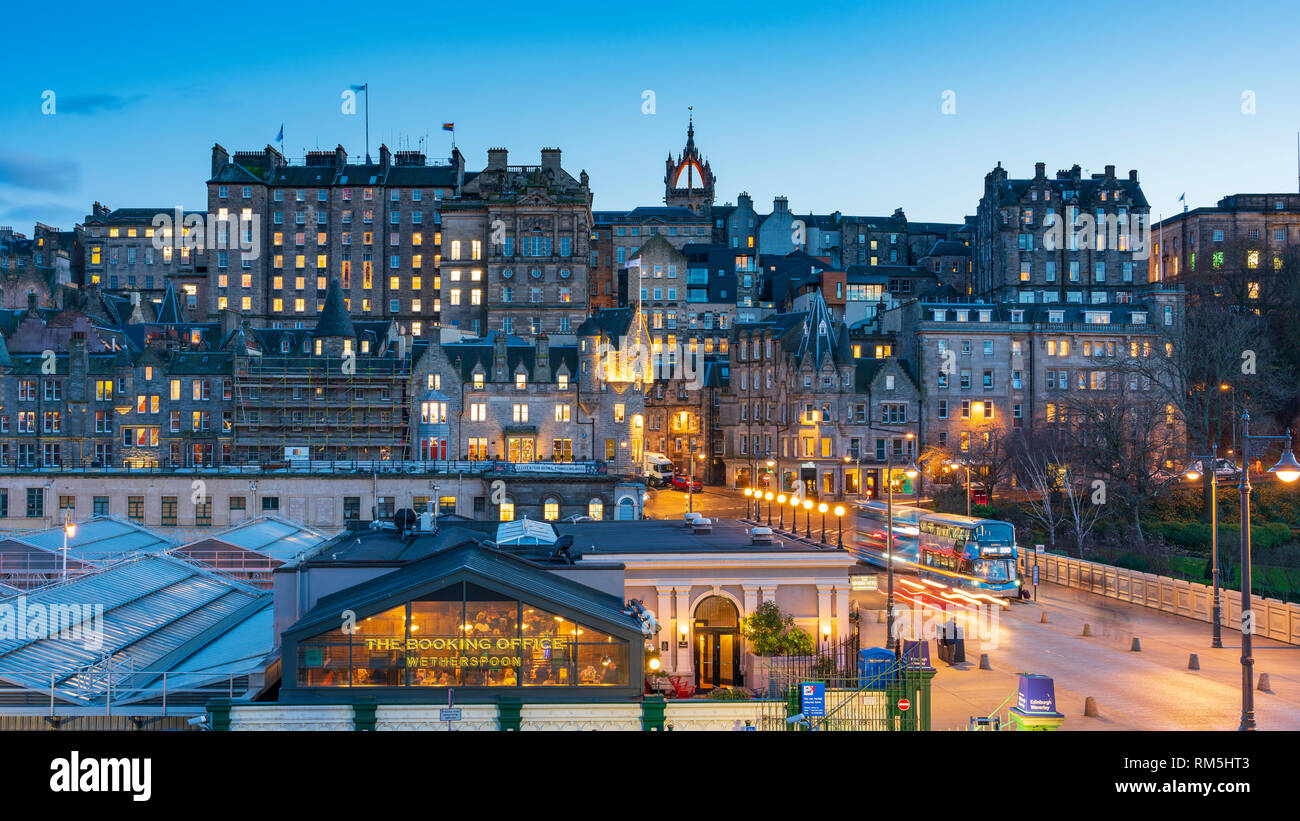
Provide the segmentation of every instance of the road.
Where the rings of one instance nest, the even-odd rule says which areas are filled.
[[[1058,710],[1067,716],[1062,730],[1237,730],[1241,705],[1240,633],[1224,628],[1222,649],[1210,649],[1210,625],[1055,585],[1040,585],[1038,603],[1018,603],[1000,616],[985,648],[969,629],[966,638],[966,664],[950,666],[938,660],[931,642],[932,659],[938,671],[933,682],[933,729],[965,729],[971,716],[988,715],[1015,695],[1019,672],[1044,674],[1054,678]],[[1260,730],[1300,730],[1300,648],[1256,636],[1254,643],[1255,674],[1268,673],[1272,692],[1255,691],[1256,722]],[[875,613],[863,613],[864,646],[884,646],[885,625],[876,623]],[[879,593],[856,593],[861,610],[883,610],[885,598]],[[1098,700],[1099,717],[1083,717],[1086,696]],[[978,670],[980,652],[989,654],[992,670]],[[1200,671],[1187,670],[1190,653],[1199,654]],[[1140,638],[1141,652],[1129,650],[1134,636]],[[1091,625],[1092,637],[1081,636],[1084,623]],[[1046,611],[1048,624],[1039,620]]]
[[[744,517],[748,501],[743,493],[721,487],[705,486],[703,492],[693,494],[692,506],[695,512],[699,512],[709,518],[736,519]],[[646,491],[649,497],[645,503],[645,511],[648,518],[661,519],[681,519],[688,506],[688,493],[670,488]]]

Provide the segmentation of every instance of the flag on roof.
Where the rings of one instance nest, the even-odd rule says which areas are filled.
[[[442,130],[452,132],[450,131],[454,131],[454,123],[442,123]]]

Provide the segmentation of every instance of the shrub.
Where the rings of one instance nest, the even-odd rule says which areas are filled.
[[[791,615],[780,610],[776,603],[770,600],[764,602],[749,616],[741,619],[741,632],[755,654],[761,656],[807,655],[812,653],[813,647],[812,637],[804,630],[796,626]]]
[[[714,689],[708,694],[707,698],[715,700],[747,700],[752,697],[747,689],[735,687],[719,687]]]

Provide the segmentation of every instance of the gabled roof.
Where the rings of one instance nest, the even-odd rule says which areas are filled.
[[[640,623],[623,611],[624,604],[619,598],[551,572],[538,564],[503,551],[481,546],[472,537],[463,542],[405,565],[401,569],[323,597],[297,622],[283,633],[286,640],[304,638],[338,627],[340,610],[353,609],[359,618],[379,612],[406,598],[437,590],[460,581],[469,581],[557,611],[563,615],[632,639],[641,637]]]
[[[92,563],[103,563],[138,554],[159,554],[175,547],[175,543],[140,526],[111,516],[103,516],[76,523],[76,534],[68,538],[68,557]],[[62,525],[44,530],[13,537],[13,540],[56,554],[62,552],[64,529]]]
[[[48,692],[54,675],[56,695],[65,701],[84,704],[104,701],[105,658],[113,658],[114,701],[129,700],[131,691],[145,685],[146,678],[129,672],[166,670],[175,662],[222,636],[232,627],[270,604],[271,595],[215,575],[172,556],[148,556],[119,562],[69,581],[25,593],[27,606],[44,605],[48,614],[69,606],[84,619],[77,624],[87,631],[83,640],[71,640],[59,635],[44,637],[25,636],[0,639],[0,680]],[[264,657],[273,649],[274,637],[269,629],[261,638]],[[102,617],[84,611],[84,604],[102,608]]]

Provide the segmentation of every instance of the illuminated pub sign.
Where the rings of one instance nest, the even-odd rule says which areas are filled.
[[[433,593],[422,595],[373,615],[346,620],[333,630],[297,642],[297,686],[308,688],[371,687],[586,687],[630,686],[630,640],[614,636],[533,604],[505,596],[470,582],[457,582]]]

